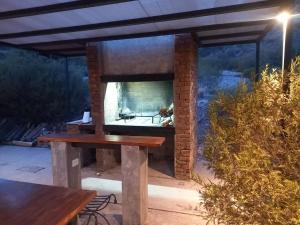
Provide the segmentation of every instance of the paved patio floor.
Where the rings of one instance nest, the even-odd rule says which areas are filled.
[[[148,225],[201,225],[207,223],[199,216],[200,212],[199,203],[200,196],[198,192],[199,187],[194,181],[185,181],[177,180],[169,175],[171,172],[167,162],[161,161],[160,162],[150,163],[149,170],[149,221]],[[52,185],[51,156],[51,151],[47,148],[33,148],[1,145],[0,148],[0,178],[35,183]],[[97,174],[94,165],[82,169],[82,185],[83,189],[89,189],[96,190],[100,194],[113,193],[117,195],[118,204],[109,206],[104,212],[112,225],[121,225],[121,209],[122,205],[121,190],[121,171],[120,166],[110,170],[106,171],[101,174]],[[212,175],[199,165],[196,167],[202,177],[209,177]]]

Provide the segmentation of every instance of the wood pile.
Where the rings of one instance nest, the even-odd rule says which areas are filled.
[[[0,143],[12,144],[26,146],[31,146],[35,144],[37,139],[40,135],[45,134],[45,133],[57,130],[57,127],[61,127],[61,125],[55,126],[56,125],[51,125],[44,123],[37,124],[27,123],[18,123],[11,119],[3,119],[1,120],[0,121]]]

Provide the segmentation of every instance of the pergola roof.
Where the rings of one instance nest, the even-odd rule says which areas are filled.
[[[201,46],[212,46],[228,44],[253,43],[261,39],[270,29],[274,23],[273,18],[284,8],[288,7],[291,1],[286,0],[181,0],[64,0],[1,0],[0,17],[0,42],[19,47],[33,49],[44,52],[65,55],[85,55],[85,43],[90,42],[162,35],[192,32]]]

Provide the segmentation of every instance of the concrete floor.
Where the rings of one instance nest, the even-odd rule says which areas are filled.
[[[151,162],[149,166],[149,212],[148,225],[203,225],[207,223],[199,216],[200,212],[199,201],[201,196],[198,194],[199,185],[192,181],[184,181],[178,180],[167,174],[172,174],[167,161],[154,162],[156,163]],[[51,156],[51,151],[47,148],[34,148],[11,146],[0,146],[0,178],[42,184],[52,185]],[[109,206],[104,212],[112,225],[121,225],[121,209],[122,205],[121,190],[121,171],[120,166],[110,170],[106,171],[101,174],[97,174],[94,165],[82,169],[82,185],[83,189],[97,190],[99,194],[115,193],[119,204]],[[211,178],[211,174],[198,164],[196,168],[202,178]]]

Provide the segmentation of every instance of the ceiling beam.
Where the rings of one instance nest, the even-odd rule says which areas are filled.
[[[220,39],[237,37],[241,37],[257,35],[261,35],[262,31],[253,31],[249,32],[244,32],[227,34],[213,35],[201,37],[197,37],[200,42],[204,40],[213,40]],[[68,53],[69,52],[80,51],[84,52],[81,54],[84,55],[85,49],[84,47],[79,47],[75,48],[71,48],[59,49],[54,49],[42,50],[44,51],[51,54],[60,53],[63,55],[67,55]],[[74,55],[80,55],[78,53]],[[226,42],[226,43],[230,43],[229,42]],[[245,42],[248,43],[248,41]],[[251,43],[253,43],[252,40]],[[230,42],[231,43],[233,43],[234,42]],[[238,41],[237,43],[239,43]]]
[[[75,49],[75,48],[71,50],[69,49],[53,50],[47,50],[42,52],[46,52],[47,54],[51,54],[66,55],[84,55],[85,53],[85,48],[79,48]]]
[[[224,42],[216,43],[205,44],[201,44],[200,47],[216,47],[221,46],[234,45],[249,44],[255,44],[257,42],[256,38],[255,40],[251,40],[237,41]]]
[[[208,40],[224,39],[229,38],[243,37],[252,36],[258,36],[262,34],[264,32],[262,31],[251,31],[249,32],[241,32],[237,33],[221,34],[215,35],[203,36],[199,36],[199,41]]]
[[[76,32],[94,30],[111,28],[118,27],[137,25],[152,23],[169,21],[185,19],[201,17],[231,13],[262,9],[264,8],[277,7],[282,6],[284,3],[280,0],[267,0],[265,1],[254,2],[248,3],[238,4],[227,6],[217,7],[211,8],[192,11],[168,14],[162,15],[131,19],[124,20],[90,24],[73,26],[56,28],[39,30],[19,32],[9,33],[0,35],[0,39],[5,39],[26,37],[64,33]],[[1,18],[1,12],[0,14],[0,20]]]
[[[212,31],[217,30],[221,30],[233,28],[239,28],[253,26],[266,25],[273,22],[273,19],[265,19],[265,20],[247,21],[239,22],[225,23],[221,24],[205,25],[198,27],[198,29],[195,28],[196,31],[199,32]]]
[[[83,53],[69,54],[62,53],[59,55],[66,57],[82,57],[86,55],[86,52],[81,52]]]
[[[242,27],[248,26],[259,25],[265,25],[269,23],[272,19],[266,19],[266,20],[239,22],[221,24],[217,24],[200,26],[192,27],[177,29],[172,29],[160,31],[148,32],[120,35],[116,35],[100,37],[82,38],[78,39],[60,40],[47,42],[20,44],[20,46],[27,47],[33,47],[57,45],[61,45],[73,43],[78,43],[83,44],[89,42],[116,40],[124,39],[137,38],[166,35],[185,33],[204,31],[208,31],[222,29]]]
[[[85,48],[83,45],[82,47],[66,48],[55,48],[51,49],[53,48],[45,49],[37,49],[37,50],[49,52],[67,52],[80,51],[84,51],[85,49]]]
[[[260,36],[259,35],[258,42],[260,42],[274,27],[275,23],[269,23],[266,27],[265,29]]]
[[[0,20],[18,18],[23,17],[40,15],[44,14],[61,12],[66,11],[80,9],[88,8],[93,7],[120,3],[124,2],[135,1],[136,0],[78,0],[74,1],[59,3],[48,5],[34,7],[28,8],[19,9],[8,11],[4,11],[0,12]]]
[[[6,46],[4,47],[14,48],[26,51],[37,53],[44,56],[49,57],[53,56],[57,57],[62,56],[58,54],[60,53],[51,53],[44,50],[35,49],[27,47],[21,47],[14,44],[7,43],[3,42],[0,42],[0,46]]]

